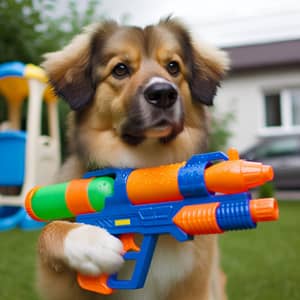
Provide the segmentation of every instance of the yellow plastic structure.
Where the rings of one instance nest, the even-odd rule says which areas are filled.
[[[8,225],[1,226],[1,222],[5,218],[9,218],[3,211],[5,207],[16,207],[16,212],[20,213],[18,207],[23,208],[26,194],[32,187],[36,185],[49,183],[49,178],[53,177],[60,164],[60,148],[59,127],[57,103],[57,99],[48,83],[48,80],[44,70],[37,66],[30,64],[24,64],[20,62],[9,62],[0,65],[0,93],[5,100],[8,110],[8,115],[6,120],[0,124],[0,231],[14,227],[12,217]],[[46,103],[48,117],[49,135],[41,135],[41,127],[42,105],[43,99]],[[28,100],[28,106],[25,131],[21,131],[21,115],[23,103]],[[21,190],[19,194],[8,195],[4,192],[6,188],[10,188],[15,187]],[[19,144],[15,142],[21,136],[24,142]],[[14,181],[14,175],[18,173],[19,178]],[[25,151],[20,151],[22,144]]]

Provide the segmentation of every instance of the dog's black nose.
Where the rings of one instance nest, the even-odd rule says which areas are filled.
[[[147,87],[145,91],[144,92],[144,96],[147,102],[159,108],[164,108],[162,109],[170,108],[176,101],[178,97],[178,93],[174,86],[168,83],[162,82],[158,82],[160,83],[154,83]]]

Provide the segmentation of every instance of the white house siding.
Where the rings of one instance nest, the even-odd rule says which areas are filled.
[[[232,122],[230,128],[232,132],[232,136],[229,141],[228,146],[232,146],[237,148],[242,151],[250,146],[263,134],[264,118],[264,92],[279,91],[285,88],[300,87],[300,69],[285,68],[285,69],[272,70],[250,71],[228,76],[222,85],[218,92],[215,103],[216,109],[216,114],[223,114],[229,112],[234,112],[234,118]]]

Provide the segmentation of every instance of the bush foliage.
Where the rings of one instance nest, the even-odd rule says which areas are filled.
[[[230,126],[231,124],[234,120],[234,114],[233,112],[229,112],[221,114],[217,114],[213,109],[211,112],[212,116],[211,123],[211,129],[209,143],[209,151],[222,151],[227,150],[226,147],[228,147],[227,143],[232,134],[230,130]]]
[[[42,59],[42,54],[56,50],[63,46],[77,33],[86,25],[95,21],[103,19],[104,15],[99,13],[100,0],[90,0],[81,2],[74,0],[63,1],[47,0],[10,0],[8,1],[0,1],[0,62],[14,61],[18,60],[27,63],[32,63],[39,64]]]

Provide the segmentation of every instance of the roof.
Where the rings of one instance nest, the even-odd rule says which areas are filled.
[[[290,40],[286,41],[274,42],[243,46],[227,47],[223,48],[229,55],[231,62],[231,71],[240,71],[254,69],[268,68],[272,67],[293,66],[300,65],[300,40]]]

